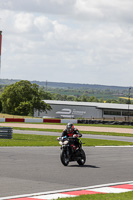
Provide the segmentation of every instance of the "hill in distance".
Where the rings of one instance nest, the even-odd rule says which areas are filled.
[[[114,86],[103,85],[93,84],[88,84],[72,83],[56,82],[40,81],[39,81],[33,80],[35,81],[30,81],[31,83],[35,83],[40,86],[48,87],[53,88],[57,88],[72,89],[78,89],[82,88],[87,89],[96,89],[103,90],[107,89],[114,90],[126,90],[130,87]],[[13,83],[17,82],[21,80],[13,79],[0,79],[0,85],[6,85],[15,84]]]

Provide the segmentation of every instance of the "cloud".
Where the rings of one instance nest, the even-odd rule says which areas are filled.
[[[125,21],[132,22],[133,13],[132,10],[133,3],[132,0],[114,0],[110,1],[104,0],[98,1],[100,0],[48,0],[50,1],[42,0],[18,0],[20,1],[12,0],[0,0],[0,8],[3,9],[17,11],[24,12],[22,11],[29,12],[33,12],[53,15],[54,14],[61,15],[65,16],[65,15],[74,19],[81,20],[91,20],[95,21],[96,20],[101,21],[99,20],[111,21],[115,21],[120,20],[120,21],[124,20]]]
[[[123,85],[123,79],[125,84],[130,85],[133,83],[131,74],[132,70],[133,62],[132,56],[133,52],[133,34],[132,21],[133,17],[132,10],[132,6],[133,2],[130,0],[115,0],[110,1],[102,0],[51,0],[47,1],[43,0],[21,0],[0,0],[0,25],[3,32],[2,51],[2,78],[17,78],[35,80],[42,80],[70,82],[92,83],[107,84],[112,84]],[[125,76],[128,77],[125,81]]]
[[[36,17],[34,21],[34,25],[40,30],[40,32],[46,33],[44,32],[52,32],[54,28],[54,26],[53,22],[46,17],[44,16],[38,16],[40,17]]]
[[[1,5],[0,6],[3,9],[14,10],[18,11],[35,12],[41,13],[58,14],[63,14],[71,12],[71,8],[72,10],[74,3],[75,5],[76,0],[47,0],[49,1],[43,0],[18,0],[20,1],[12,0],[0,0]]]
[[[133,2],[130,0],[119,0],[115,1],[115,0],[110,1],[102,0],[101,1],[95,0],[97,1],[89,0],[77,0],[75,6],[75,17],[76,15],[79,20],[100,21],[101,23],[104,19],[104,21],[109,23],[112,22],[121,22],[125,21],[131,23],[133,18],[133,14],[132,10]]]
[[[15,27],[16,31],[21,32],[28,32],[30,31],[32,27],[33,15],[28,13],[24,14],[26,13],[20,13],[16,15],[15,14],[14,21],[14,29]]]

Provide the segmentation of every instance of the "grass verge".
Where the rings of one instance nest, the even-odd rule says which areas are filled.
[[[56,141],[57,136],[52,136],[38,135],[20,134],[13,134],[13,139],[0,139],[0,146],[59,146],[59,144],[57,140]],[[109,140],[93,139],[86,138],[82,138],[82,142],[85,143],[84,146],[120,146],[133,145],[133,142],[114,141]]]
[[[76,197],[64,198],[60,198],[60,200],[133,200],[133,191],[131,192],[129,192],[117,194],[97,194],[87,195],[83,195]]]

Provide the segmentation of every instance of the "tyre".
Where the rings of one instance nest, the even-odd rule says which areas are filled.
[[[66,166],[69,164],[69,159],[66,153],[67,152],[63,150],[60,155],[60,158],[63,165]]]
[[[85,153],[83,149],[80,150],[81,157],[78,161],[77,159],[77,163],[80,165],[84,165],[86,161],[86,157]]]

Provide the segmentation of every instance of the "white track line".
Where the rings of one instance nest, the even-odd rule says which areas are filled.
[[[17,198],[15,199],[19,198],[30,197],[44,195],[48,195],[58,193],[60,193],[72,191],[83,190],[94,189],[102,187],[105,187],[117,185],[128,184],[133,184],[133,181],[127,181],[125,182],[120,182],[114,183],[104,184],[92,186],[87,187],[83,187],[70,189],[59,190],[46,192],[37,193],[27,194],[15,196],[1,197],[0,196],[0,200],[5,200],[12,199]]]
[[[126,145],[122,146],[95,146],[93,147],[102,148],[133,148],[133,145]]]

